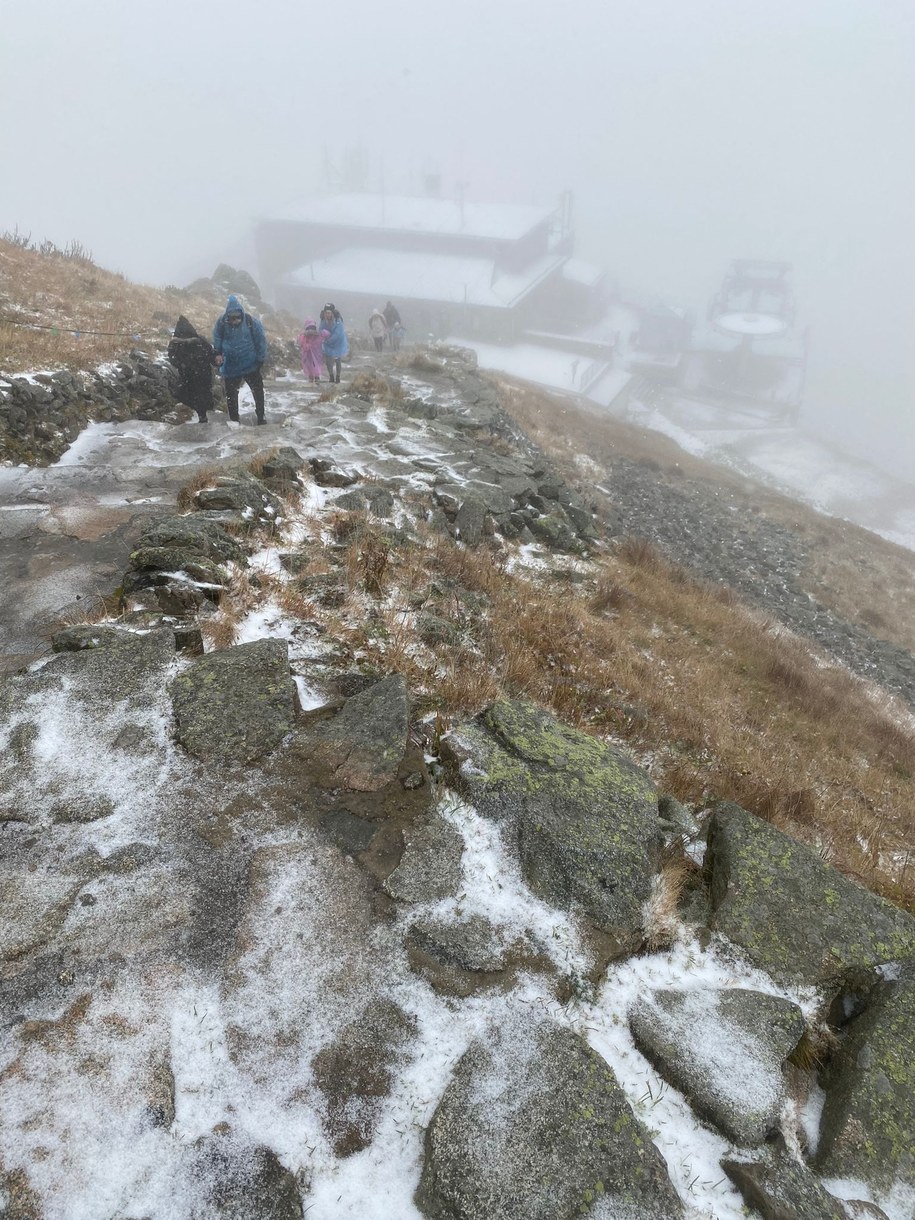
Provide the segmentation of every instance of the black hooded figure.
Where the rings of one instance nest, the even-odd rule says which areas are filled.
[[[215,352],[209,341],[198,333],[188,319],[182,315],[178,320],[167,353],[170,363],[178,370],[180,377],[177,399],[196,410],[199,422],[206,423],[208,411],[212,408],[212,372],[215,361]]]

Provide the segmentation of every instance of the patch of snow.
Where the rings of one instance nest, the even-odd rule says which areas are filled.
[[[883,1210],[889,1220],[911,1220],[915,1213],[915,1189],[898,1183],[887,1193],[872,1191],[863,1181],[851,1179],[832,1179],[823,1181],[824,1187],[837,1198],[843,1200],[858,1200],[871,1203]]]
[[[296,686],[300,705],[303,711],[311,710],[323,706],[326,702],[326,698],[318,689],[311,685],[302,676],[292,675]]]
[[[272,638],[290,641],[296,638],[297,624],[280,610],[275,604],[267,602],[249,613],[236,627],[235,639],[238,644]]]
[[[517,547],[509,557],[506,563],[506,570],[511,573],[520,568],[536,571],[549,571],[551,556],[548,560],[544,554],[543,547],[537,543],[527,543]]]
[[[249,566],[259,573],[273,575],[282,575],[285,571],[279,558],[279,549],[275,546],[266,546],[249,557]]]
[[[517,856],[506,846],[504,830],[491,821],[480,816],[474,808],[453,794],[447,794],[440,804],[440,812],[461,834],[464,840],[462,888],[457,897],[423,908],[423,912],[439,917],[456,917],[471,914],[483,915],[503,931],[508,946],[523,928],[525,938],[548,956],[562,973],[586,973],[592,964],[590,956],[584,949],[578,925],[571,917],[535,897],[523,881]]]
[[[697,457],[708,457],[711,448],[707,443],[671,421],[659,411],[652,409],[646,409],[637,413],[633,411],[630,416],[643,426],[667,436],[674,441],[685,452]]]
[[[818,1148],[822,1115],[826,1099],[826,1092],[814,1081],[810,1087],[808,1095],[803,1106],[798,1109],[797,1118],[800,1129],[803,1133],[809,1154],[811,1158],[815,1156]]]

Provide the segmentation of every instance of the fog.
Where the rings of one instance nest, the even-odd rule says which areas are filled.
[[[355,0],[334,4],[254,0],[133,0],[34,0],[3,8],[0,227],[87,245],[98,261],[143,281],[183,283],[225,261],[245,260],[255,218],[328,185],[324,166],[361,142],[368,155],[372,188],[405,193],[420,191],[424,172],[440,171],[445,194],[463,187],[468,200],[549,203],[564,189],[574,190],[579,255],[602,264],[625,286],[671,295],[701,312],[733,257],[779,258],[793,262],[800,314],[814,329],[804,420],[909,477],[915,434],[915,247],[911,234],[915,189],[915,6],[908,0],[582,0],[570,5],[548,0]]]

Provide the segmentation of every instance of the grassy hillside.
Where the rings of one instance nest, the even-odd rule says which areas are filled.
[[[162,288],[134,284],[120,274],[97,267],[90,253],[75,242],[61,250],[46,241],[37,248],[10,234],[0,237],[0,369],[7,374],[39,369],[87,368],[123,355],[138,344],[147,348],[165,346],[179,314],[185,314],[201,332],[208,335],[225,304],[225,292],[193,293],[171,286]],[[272,328],[274,337],[291,337],[290,322],[278,318]]]

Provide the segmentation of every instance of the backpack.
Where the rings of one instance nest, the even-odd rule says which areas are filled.
[[[224,340],[225,318],[225,314],[220,316],[217,325],[218,333],[220,341]],[[254,341],[253,317],[245,311],[244,317],[253,343]]]
[[[252,317],[247,311],[243,311],[243,315],[248,328],[251,339],[256,349],[256,342]],[[225,320],[225,313],[218,320],[216,326],[220,342],[224,342]],[[263,363],[268,364],[270,357],[270,350],[269,341],[266,344],[266,355]]]

